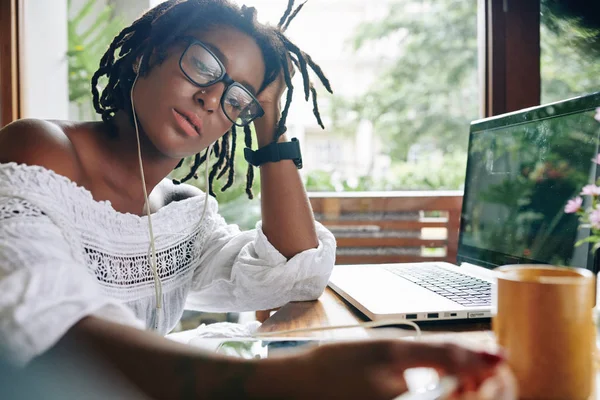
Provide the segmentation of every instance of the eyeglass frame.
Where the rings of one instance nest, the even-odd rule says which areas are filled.
[[[264,110],[258,100],[245,86],[234,80],[227,74],[225,67],[221,61],[205,44],[193,37],[185,36],[181,38],[189,43],[183,52],[179,60],[179,66],[181,71],[188,80],[197,87],[208,87],[223,81],[225,85],[220,101],[221,108],[224,114],[230,122],[239,127],[247,126],[248,125],[255,120],[265,115]],[[200,84],[194,81],[186,72],[182,65],[185,54],[193,45],[199,45],[211,55],[216,61],[220,67],[222,72],[221,76],[211,83],[205,84]],[[258,104],[259,108],[258,114],[245,124],[241,125],[232,120],[225,110],[224,103],[225,99],[225,95],[232,86],[235,86],[239,87],[249,94],[253,100]]]

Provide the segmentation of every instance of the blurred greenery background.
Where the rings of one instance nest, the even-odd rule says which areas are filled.
[[[462,189],[466,167],[467,133],[469,123],[479,117],[479,99],[477,33],[476,2],[461,0],[397,0],[390,3],[389,11],[383,19],[362,24],[347,41],[357,54],[380,41],[395,38],[402,51],[394,52],[394,58],[366,92],[356,98],[333,97],[329,109],[331,124],[326,134],[342,135],[355,128],[359,120],[366,120],[372,123],[376,134],[386,146],[385,150],[391,161],[389,172],[385,177],[376,179],[369,175],[343,178],[333,172],[316,169],[303,176],[308,191],[432,190]],[[599,90],[600,58],[598,17],[588,7],[598,7],[582,1],[541,0],[542,102],[546,103]],[[97,67],[100,58],[114,36],[129,23],[118,16],[110,4],[97,11],[97,0],[89,0],[75,13],[70,9],[68,58],[69,67],[70,101],[81,119],[98,119],[91,104],[90,80]],[[226,193],[219,190],[224,182],[216,184],[215,190],[224,217],[244,228],[252,228],[260,215],[259,200],[248,201],[244,190],[247,165],[243,157],[243,135],[238,135],[235,167],[236,183]],[[410,151],[421,146],[430,156],[420,159],[410,159]],[[192,160],[186,160],[183,167],[172,174],[179,178],[186,174]],[[256,170],[254,188],[255,198],[260,192],[260,177]],[[204,189],[203,171],[198,179],[189,182]],[[93,23],[81,24],[95,10]]]

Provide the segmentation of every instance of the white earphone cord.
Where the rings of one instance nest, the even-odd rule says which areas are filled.
[[[150,208],[146,185],[142,159],[138,125],[133,98],[133,91],[139,75],[139,73],[137,73],[131,88],[130,97],[136,135],[138,154],[138,158],[148,220],[148,224],[150,239],[149,257],[154,279],[155,287],[156,303],[157,313],[155,321],[155,329],[158,328],[158,320],[159,316],[158,309],[162,308],[162,284],[157,269],[155,242],[152,225]],[[417,338],[421,337],[421,331],[418,325],[411,321],[401,320],[391,320],[389,321],[375,321],[362,323],[351,325],[344,325],[325,327],[320,327],[288,330],[273,332],[264,332],[256,334],[255,337],[262,337],[275,336],[293,333],[297,333],[321,331],[362,327],[363,328],[371,328],[389,325],[406,325],[415,328]],[[205,198],[203,210],[199,224],[203,222],[207,209],[209,192],[208,188],[210,152],[212,148],[212,144],[206,149],[205,188]]]
[[[155,321],[155,330],[159,325],[159,311],[162,307],[162,283],[158,274],[155,241],[153,230],[150,207],[144,173],[138,124],[133,97],[133,91],[138,79],[139,73],[138,71],[131,88],[130,95],[131,105],[136,135],[139,165],[142,183],[142,187],[145,201],[145,206],[148,219],[148,226],[150,239],[149,252],[149,258],[155,286],[156,306],[157,311]],[[209,191],[208,193],[209,168],[210,152],[212,148],[211,144],[207,149],[205,175],[205,198],[203,210],[199,224],[200,225],[204,219],[207,209]],[[139,60],[140,65],[142,59]]]
[[[131,104],[136,134],[139,164],[143,190],[146,206],[150,239],[149,257],[155,285],[156,305],[157,310],[162,307],[162,284],[157,269],[155,242],[152,224],[150,208],[146,185],[142,159],[138,125],[133,98],[133,91],[139,75],[140,74],[136,74],[130,93]],[[417,338],[421,337],[421,331],[418,325],[413,322],[404,320],[391,320],[389,321],[375,321],[362,323],[351,325],[345,325],[297,329],[272,332],[262,332],[255,335],[255,337],[263,337],[276,336],[294,333],[302,333],[320,331],[355,328],[359,327],[366,328],[371,328],[389,325],[406,325],[415,328]],[[203,221],[207,210],[209,190],[208,189],[210,152],[213,146],[211,144],[206,151],[205,186],[205,198],[202,215],[199,224]],[[158,328],[158,321],[159,315],[158,310],[155,321],[155,329]]]
[[[146,185],[141,152],[141,148],[137,118],[133,97],[133,92],[140,72],[138,72],[131,87],[130,98],[136,134],[138,157],[140,171],[142,183],[142,187],[145,201],[145,206],[148,219],[148,225],[149,231],[151,252],[150,263],[153,274],[155,286],[156,304],[156,308],[158,309],[162,308],[162,284],[158,275],[156,257],[156,253],[154,237],[152,224],[150,207]],[[141,58],[139,63],[141,64]]]
[[[319,327],[303,328],[269,332],[260,332],[253,335],[257,338],[279,336],[294,333],[303,333],[334,330],[340,329],[361,328],[373,328],[386,326],[401,325],[409,326],[415,329],[417,339],[421,337],[421,328],[414,322],[401,319],[393,319],[391,320],[373,321],[347,325],[339,325]]]

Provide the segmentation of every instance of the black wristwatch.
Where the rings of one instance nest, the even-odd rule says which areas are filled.
[[[244,156],[247,162],[254,166],[259,166],[267,162],[277,162],[281,160],[291,159],[299,170],[302,168],[302,159],[299,142],[296,138],[292,138],[290,142],[284,142],[278,143],[274,142],[253,152],[250,148],[244,148]]]

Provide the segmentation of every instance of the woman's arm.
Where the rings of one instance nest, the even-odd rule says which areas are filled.
[[[260,360],[246,360],[208,354],[150,333],[88,316],[73,326],[54,348],[30,364],[29,368],[49,357],[58,357],[58,363],[45,363],[59,368],[75,354],[83,355],[97,372],[97,365],[103,365],[118,372],[145,395],[154,399],[329,399],[333,398],[382,400],[393,398],[407,390],[403,375],[406,368],[431,367],[458,378],[462,389],[476,390],[484,380],[493,375],[501,358],[491,354],[474,352],[452,345],[429,344],[399,340],[388,340],[340,343],[318,347],[298,355]],[[112,382],[106,382],[115,393]]]
[[[105,380],[107,385],[116,384],[106,377],[120,376],[129,384],[134,386],[147,396],[154,399],[177,399],[268,398],[270,386],[262,380],[261,376],[270,374],[272,362],[261,362],[230,358],[205,353],[197,349],[164,338],[155,334],[118,324],[94,317],[86,317],[73,326],[57,345],[40,357],[31,362],[27,368],[39,371],[41,363],[45,367],[51,365],[59,368],[75,361],[79,363],[84,362],[81,369],[101,372],[96,378]],[[104,366],[106,374],[102,373],[100,366]]]
[[[292,160],[282,160],[278,162],[269,162],[260,166],[261,182],[261,193],[262,229],[271,244],[283,255],[288,259],[305,250],[318,247],[318,243],[312,211],[302,182],[299,173]],[[255,125],[259,148],[271,143],[279,117],[279,107],[273,105],[269,108],[265,108],[265,116],[255,122]],[[285,142],[286,138],[284,134],[279,140]]]

